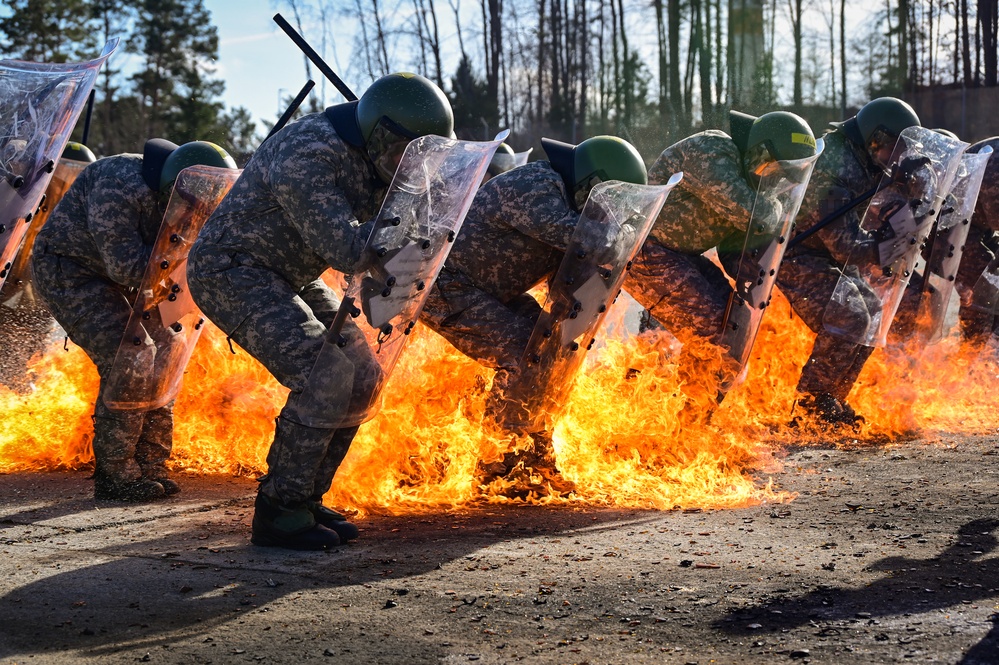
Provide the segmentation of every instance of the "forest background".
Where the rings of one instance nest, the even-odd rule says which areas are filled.
[[[859,0],[474,0],[283,0],[271,2],[325,58],[345,24],[353,29],[344,77],[364,85],[390,71],[415,71],[435,81],[452,99],[459,138],[480,139],[510,127],[514,149],[538,148],[542,136],[575,143],[596,134],[615,134],[631,140],[649,161],[670,144],[702,128],[726,128],[729,109],[757,114],[781,108],[802,114],[819,134],[830,121],[850,117],[866,100],[883,95],[901,96],[917,108],[925,126],[948,128],[970,142],[999,133],[994,111],[999,103],[997,64],[998,0],[884,0],[872,3]],[[0,11],[0,57],[55,62],[94,58],[107,38],[119,36],[133,63],[126,72],[113,58],[99,78],[89,146],[99,155],[139,151],[148,137],[164,137],[179,143],[197,139],[216,141],[244,163],[263,137],[248,109],[224,105],[225,81],[217,77],[218,30],[202,0],[6,0]],[[318,82],[300,112],[312,112],[342,100],[303,55],[301,72],[289,73],[288,83],[273,93],[288,92],[285,105],[306,78]]]

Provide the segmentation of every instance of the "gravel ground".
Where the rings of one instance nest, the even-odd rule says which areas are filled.
[[[893,447],[812,447],[786,452],[784,471],[771,476],[778,488],[798,493],[790,503],[721,511],[658,511],[482,505],[458,512],[364,518],[359,542],[325,553],[297,553],[254,547],[247,542],[255,483],[232,477],[180,476],[185,492],[166,502],[134,507],[94,501],[85,472],[0,475],[0,663],[289,663],[302,661],[368,663],[999,663],[999,490],[999,436],[920,440]]]

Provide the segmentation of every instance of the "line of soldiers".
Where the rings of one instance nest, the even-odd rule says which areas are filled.
[[[160,138],[147,142],[143,153],[102,158],[86,165],[33,240],[32,283],[68,336],[86,351],[101,373],[101,391],[94,408],[95,497],[145,502],[181,491],[165,467],[172,445],[172,398],[204,315],[268,369],[290,392],[279,416],[255,504],[252,543],[307,551],[329,548],[358,537],[358,527],[322,503],[361,423],[372,416],[391,366],[377,350],[401,347],[417,316],[463,353],[495,371],[485,423],[510,441],[501,458],[480,460],[479,483],[523,481],[535,493],[567,494],[574,488],[557,467],[550,431],[560,403],[549,394],[566,390],[608,307],[622,287],[681,341],[703,338],[727,350],[731,365],[717,380],[721,397],[738,379],[775,284],[818,338],[801,375],[797,408],[831,424],[854,423],[858,418],[845,399],[875,344],[863,335],[875,319],[891,319],[920,256],[904,248],[935,214],[967,143],[926,130],[906,144],[906,132],[920,129],[918,117],[904,101],[877,98],[817,140],[806,122],[792,113],[731,114],[731,134],[707,130],[666,148],[648,171],[638,150],[620,138],[600,135],[573,145],[542,139],[547,158],[513,168],[512,150],[497,139],[476,152],[475,143],[453,140],[453,113],[447,98],[431,81],[413,74],[394,74],[375,81],[359,99],[305,116],[266,139],[241,172],[222,148],[200,141],[177,146]],[[964,334],[981,341],[993,332],[995,309],[973,308],[973,287],[995,251],[996,188],[984,187],[958,283]],[[350,276],[343,299],[320,278],[329,267]],[[230,184],[207,197],[192,174]],[[200,215],[198,228],[165,223],[176,205],[184,221]],[[863,275],[872,264],[891,282],[884,290]],[[530,291],[540,284],[550,291],[543,305]]]

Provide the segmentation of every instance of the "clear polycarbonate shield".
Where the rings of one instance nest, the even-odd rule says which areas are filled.
[[[748,361],[775,284],[779,267],[785,253],[793,224],[798,212],[816,161],[824,148],[824,143],[819,139],[816,154],[806,159],[771,162],[761,176],[752,213],[735,277],[735,285],[724,317],[720,342],[739,366],[734,380],[724,382],[720,389],[723,394],[742,381],[748,367]]]
[[[242,171],[199,165],[183,169],[177,178],[138,293],[104,390],[104,402],[111,409],[125,411],[141,411],[159,408],[175,398],[180,389],[183,373],[206,320],[190,296],[186,273],[188,254],[202,226],[234,184]]]
[[[890,175],[886,175],[862,219],[857,242],[845,266],[824,313],[823,325],[830,333],[854,343],[870,346],[885,346],[888,331],[919,257],[921,248],[941,210],[961,162],[961,154],[969,145],[922,127],[910,127],[903,131],[895,147]]]
[[[349,404],[325,405],[315,413],[298,415],[305,425],[315,427],[347,427],[365,422],[376,414],[381,404],[382,390],[395,365],[456,236],[497,147],[509,134],[506,130],[490,142],[462,141],[430,135],[415,139],[408,145],[394,176],[361,257],[347,281],[343,302],[353,320],[338,315],[338,323],[332,325],[308,380],[309,391],[328,395],[328,377],[342,375],[342,363],[357,360]]]
[[[15,257],[0,296],[3,305],[13,309],[35,303],[35,296],[31,285],[30,262],[35,238],[46,222],[50,213],[60,201],[81,172],[90,163],[60,158],[39,206],[31,222],[27,227],[20,252]]]
[[[96,59],[81,63],[54,64],[7,60],[0,61],[0,288],[6,280],[13,266],[13,262],[65,146],[88,97],[100,68],[118,45],[117,38],[107,42],[100,56]]]
[[[597,184],[590,192],[558,270],[549,282],[547,298],[520,363],[519,370],[510,387],[510,396],[523,401],[525,410],[533,421],[528,431],[550,430],[550,426],[561,412],[587,352],[592,345],[609,308],[618,295],[630,263],[645,240],[669,193],[683,178],[678,172],[666,184],[653,186],[610,181]]]
[[[940,341],[948,332],[948,314],[955,302],[953,297],[956,291],[956,278],[988,160],[992,153],[991,147],[986,146],[978,153],[964,153],[952,187],[940,212],[922,277],[922,289],[916,323],[916,334],[926,343],[931,344]]]
[[[501,173],[526,164],[528,161],[529,156],[533,149],[528,149],[527,151],[519,152],[512,155],[503,153],[496,153],[491,160],[496,173]]]
[[[999,257],[995,257],[987,266],[973,288],[971,301],[969,306],[976,310],[999,316]]]

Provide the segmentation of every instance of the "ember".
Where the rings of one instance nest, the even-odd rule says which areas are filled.
[[[765,474],[780,469],[780,448],[830,438],[818,428],[788,428],[797,379],[814,338],[781,297],[775,297],[758,339],[747,380],[717,406],[712,379],[723,361],[716,348],[689,344],[684,353],[699,357],[699,377],[682,377],[666,333],[616,334],[592,351],[553,436],[561,468],[578,485],[576,494],[543,502],[653,508],[728,508],[793,499],[766,482]],[[360,429],[329,502],[362,512],[403,513],[465,505],[477,501],[510,502],[504,494],[483,495],[473,479],[478,457],[494,454],[507,442],[482,427],[484,397],[492,375],[422,326],[417,329],[388,386],[383,411]],[[173,468],[200,473],[257,474],[266,470],[265,457],[285,391],[257,362],[240,350],[233,356],[222,332],[208,326],[191,361],[177,406]],[[911,430],[980,433],[993,423],[991,388],[999,369],[994,361],[984,361],[979,350],[948,341],[915,354],[875,352],[850,397],[867,421],[851,440],[898,441]],[[97,391],[97,373],[84,353],[71,343],[65,352],[61,340],[32,362],[33,392],[23,396],[0,386],[0,472],[85,468],[92,460],[90,410]],[[623,297],[611,313],[619,332],[628,304]]]

